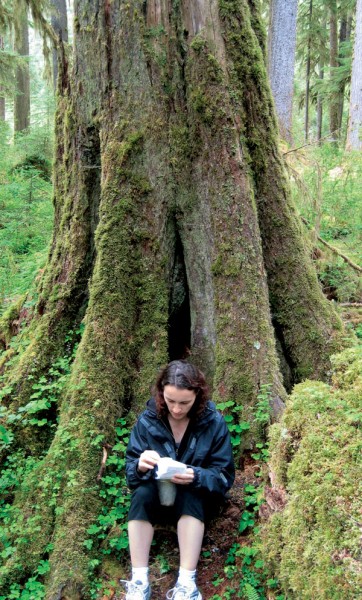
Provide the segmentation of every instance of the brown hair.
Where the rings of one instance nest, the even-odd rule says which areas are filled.
[[[160,373],[156,381],[154,388],[157,412],[159,417],[165,417],[168,413],[168,409],[164,397],[163,390],[166,385],[171,385],[179,389],[193,390],[196,394],[195,402],[187,415],[191,418],[196,418],[200,416],[204,410],[208,399],[208,387],[203,373],[194,365],[184,360],[174,360],[167,365]]]

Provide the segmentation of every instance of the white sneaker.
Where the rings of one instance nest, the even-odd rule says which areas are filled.
[[[132,581],[120,580],[120,582],[126,586],[127,591],[125,600],[149,600],[151,596],[151,588],[149,584],[143,585],[141,581]]]
[[[202,596],[195,583],[192,587],[183,586],[177,583],[175,587],[169,590],[166,595],[166,600],[202,600]]]

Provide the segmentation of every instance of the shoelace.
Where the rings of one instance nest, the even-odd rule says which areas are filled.
[[[168,591],[166,595],[166,599],[169,600],[180,600],[184,599],[187,600],[190,596],[190,595],[194,590],[196,588],[188,588],[184,586],[176,586]]]
[[[144,600],[145,597],[144,592],[146,588],[141,584],[136,583],[132,581],[122,580],[120,580],[120,583],[124,584],[126,587],[127,595],[129,594],[133,594],[133,600]]]

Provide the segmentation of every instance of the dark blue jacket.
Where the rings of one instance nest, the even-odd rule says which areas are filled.
[[[147,408],[140,416],[131,433],[126,455],[126,473],[128,486],[132,489],[137,487],[141,482],[155,476],[155,469],[150,470],[143,474],[137,472],[138,458],[144,450],[154,450],[162,457],[170,457],[176,460],[180,460],[193,468],[195,475],[194,481],[190,486],[194,488],[224,495],[233,484],[235,473],[230,437],[226,423],[221,413],[217,411],[213,402],[208,401],[203,413],[192,425],[186,448],[184,450],[181,457],[177,457],[176,445],[171,431],[157,415],[155,402],[152,398],[147,404]]]

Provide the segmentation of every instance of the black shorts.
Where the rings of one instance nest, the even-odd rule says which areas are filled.
[[[150,522],[152,525],[159,524],[176,524],[182,515],[187,515],[192,516],[204,523],[215,517],[223,501],[222,496],[193,489],[188,486],[177,485],[177,491],[174,505],[170,507],[161,505],[159,498],[156,480],[150,479],[142,483],[132,491],[131,503],[128,520],[141,520]]]

